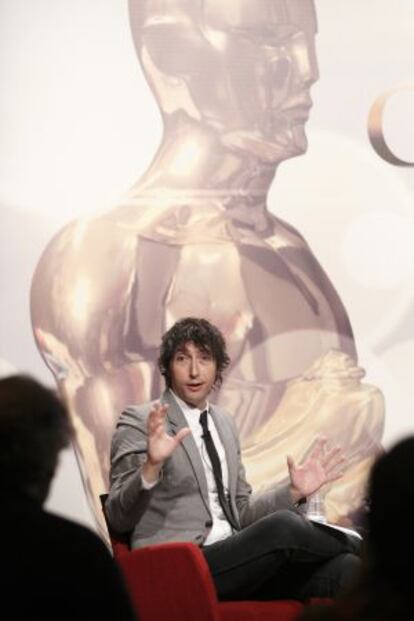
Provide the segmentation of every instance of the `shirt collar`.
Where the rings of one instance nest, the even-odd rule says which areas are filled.
[[[210,405],[207,400],[204,408],[200,409],[196,407],[193,407],[189,405],[176,395],[173,390],[169,388],[171,395],[173,396],[184,415],[188,416],[192,416],[196,415],[198,419],[201,413],[201,412],[205,411],[210,412]]]

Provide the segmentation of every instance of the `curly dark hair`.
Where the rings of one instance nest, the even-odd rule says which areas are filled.
[[[170,363],[174,355],[179,348],[186,343],[191,342],[201,350],[206,351],[211,354],[216,363],[217,368],[214,386],[216,389],[222,384],[222,374],[224,370],[230,363],[230,359],[226,351],[226,344],[223,336],[219,329],[203,318],[186,317],[178,321],[163,335],[159,354],[158,364],[161,374],[164,376],[167,387],[171,387]]]
[[[65,407],[53,391],[48,389],[29,376],[15,375],[0,380],[0,488],[8,493],[25,493],[44,503],[56,468],[59,452],[69,444],[73,431]]]

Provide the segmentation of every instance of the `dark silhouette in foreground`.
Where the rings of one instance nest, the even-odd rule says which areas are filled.
[[[89,619],[131,621],[135,619],[123,582],[113,560],[102,541],[88,529],[56,515],[46,512],[43,508],[56,467],[59,453],[71,441],[72,429],[64,407],[52,391],[45,388],[33,379],[23,376],[14,376],[0,380],[0,472],[1,506],[0,516],[2,573],[2,618],[6,620],[40,619],[44,620]]]
[[[328,607],[321,610],[311,609],[304,614],[303,621],[388,621],[408,620],[413,617],[412,586],[412,565],[414,553],[414,542],[411,534],[412,526],[412,511],[414,504],[414,485],[413,481],[414,461],[414,436],[410,436],[396,444],[391,450],[380,457],[372,469],[369,485],[369,510],[367,518],[368,533],[364,560],[360,576],[351,588],[339,598],[333,607]]]

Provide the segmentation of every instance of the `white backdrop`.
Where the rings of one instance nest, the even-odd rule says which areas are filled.
[[[377,385],[385,394],[387,411],[384,441],[387,446],[403,434],[413,431],[414,386],[410,374],[414,351],[414,167],[395,167],[382,160],[374,151],[367,137],[368,111],[378,97],[396,86],[409,85],[389,99],[384,116],[384,132],[388,145],[401,158],[414,162],[414,0],[316,0],[319,28],[317,40],[320,79],[312,90],[314,104],[307,130],[309,145],[306,155],[280,165],[271,194],[270,209],[302,231],[342,297],[351,319],[362,365],[366,368],[368,381]],[[37,352],[32,338],[29,311],[30,280],[38,259],[49,238],[69,220],[110,208],[147,167],[161,136],[160,116],[139,68],[130,36],[126,0],[0,0],[0,253],[0,373],[13,369],[29,372],[52,386],[53,380]],[[69,449],[63,456],[48,505],[52,509],[93,526],[73,454]]]

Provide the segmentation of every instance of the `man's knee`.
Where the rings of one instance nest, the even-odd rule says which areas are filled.
[[[361,561],[359,557],[352,553],[340,554],[337,558],[338,566],[338,581],[340,589],[348,587],[354,581],[356,577],[359,573],[361,565]]]
[[[326,563],[324,565],[321,572],[327,579],[328,576],[331,586],[331,591],[328,595],[333,596],[344,589],[347,589],[354,582],[358,575],[360,570],[361,561],[359,557],[352,553],[344,553],[335,557]]]
[[[313,569],[311,574],[304,584],[300,593],[300,598],[307,599],[311,597],[324,597],[333,598],[340,592],[352,585],[357,578],[360,568],[360,558],[352,553],[342,553],[326,561]]]
[[[310,524],[303,516],[289,510],[280,510],[263,518],[256,523],[256,527],[258,530],[258,535],[261,536],[269,542],[273,542],[277,548],[280,545],[286,548],[293,546],[302,545],[309,535]]]

